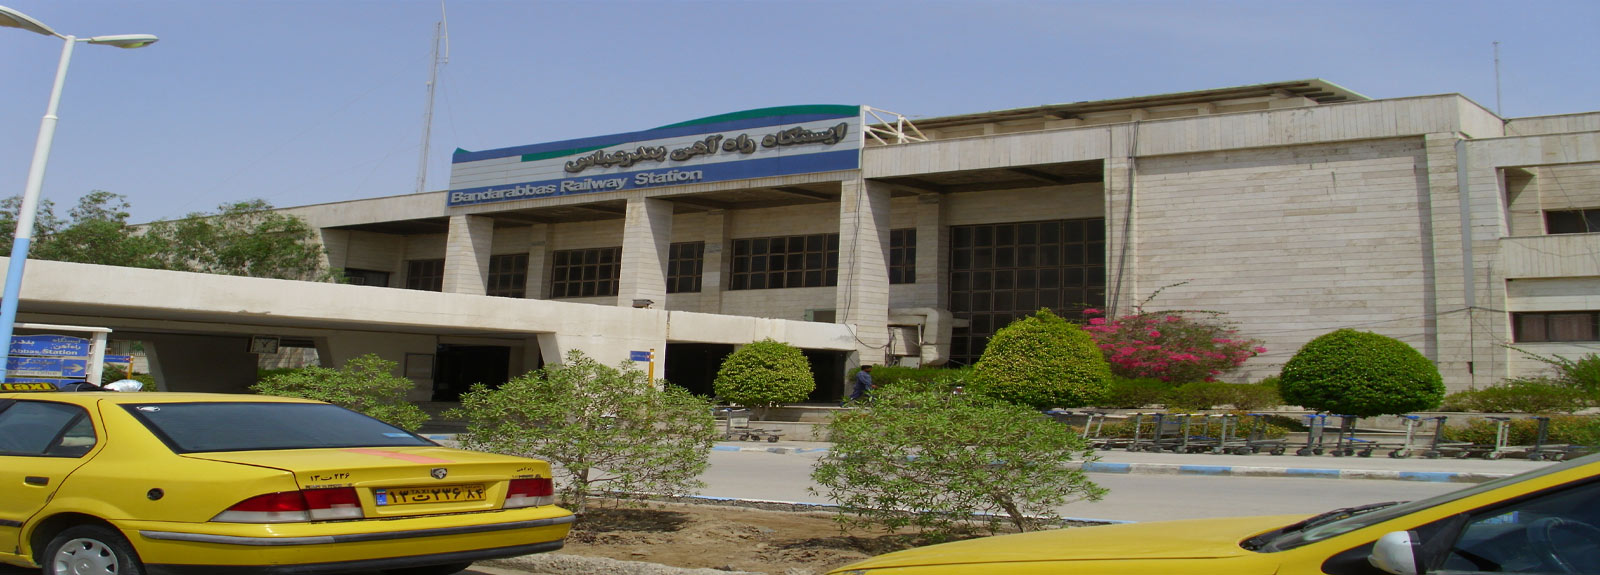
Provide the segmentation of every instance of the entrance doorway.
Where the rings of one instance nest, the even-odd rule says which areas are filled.
[[[497,388],[509,380],[510,347],[500,346],[440,345],[437,349],[437,366],[435,375],[433,401],[450,402],[458,401],[461,394],[467,392],[474,383],[482,383],[492,388]]]
[[[734,351],[734,346],[730,344],[668,343],[666,347],[666,356],[664,377],[667,381],[681,387],[698,396],[710,397],[715,395],[713,384],[717,373],[724,359]]]
[[[802,351],[810,365],[817,386],[805,402],[812,403],[839,404],[845,393],[845,379],[844,374],[848,352],[839,351],[802,349]]]

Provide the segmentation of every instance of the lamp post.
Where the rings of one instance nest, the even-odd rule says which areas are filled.
[[[81,42],[132,49],[148,45],[159,40],[156,36],[145,34],[99,36],[84,38],[60,34],[41,22],[5,6],[0,6],[0,27],[11,27],[62,39],[64,43],[50,99],[42,121],[18,217],[0,308],[0,381],[4,380],[8,366],[11,338],[13,333],[24,266],[31,244],[34,220],[57,121],[57,110],[70,60],[75,44]]]

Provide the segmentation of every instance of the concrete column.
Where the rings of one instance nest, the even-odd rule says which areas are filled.
[[[666,266],[670,247],[673,207],[670,201],[645,198],[630,198],[627,203],[617,306],[630,307],[634,300],[651,300],[660,308],[664,308],[666,300]]]
[[[1128,156],[1106,158],[1103,164],[1104,198],[1106,230],[1107,291],[1106,300],[1107,314],[1118,314],[1127,313],[1139,302],[1137,254],[1138,221],[1132,176],[1134,160]]]
[[[724,210],[716,210],[705,213],[706,220],[703,238],[705,244],[702,265],[701,304],[699,311],[707,313],[722,313],[722,297],[731,273],[731,256],[730,215]]]
[[[529,256],[525,294],[525,299],[548,299],[549,277],[551,262],[551,226],[547,224],[534,224],[530,233]]]
[[[1432,265],[1422,270],[1434,296],[1424,309],[1432,321],[1422,320],[1423,338],[1417,348],[1438,365],[1449,392],[1495,384],[1510,374],[1511,356],[1517,353],[1499,345],[1512,337],[1506,317],[1505,276],[1497,267],[1499,239],[1507,225],[1501,177],[1494,165],[1475,165],[1459,144],[1464,138],[1458,133],[1437,133],[1424,136],[1426,174],[1426,194],[1417,198],[1423,206],[1425,260]],[[1463,221],[1468,221],[1471,234],[1463,234]]]
[[[320,242],[324,249],[318,257],[329,271],[345,269],[348,256],[351,233],[347,230],[327,229],[319,229]]]
[[[945,223],[945,196],[938,194],[926,194],[918,197],[916,216],[916,299],[916,305],[947,309],[949,305],[949,228]]]
[[[450,217],[446,248],[445,266],[442,292],[477,295],[485,295],[493,239],[494,223],[491,218],[480,216],[456,215]]]
[[[843,182],[841,186],[839,270],[836,297],[837,321],[850,326],[857,340],[857,359],[859,363],[883,364],[888,338],[889,287],[887,270],[890,224],[890,192],[888,186],[861,179]]]

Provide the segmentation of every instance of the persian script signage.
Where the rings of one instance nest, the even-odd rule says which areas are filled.
[[[5,384],[51,384],[57,387],[70,383],[82,381],[87,377],[92,345],[88,339],[59,335],[32,335],[28,336],[13,336],[10,345],[10,354],[7,359]]]
[[[860,167],[860,152],[863,141],[859,106],[795,106],[748,111],[701,119],[647,131],[479,152],[456,151],[447,206],[456,206],[675,185],[856,169]]]

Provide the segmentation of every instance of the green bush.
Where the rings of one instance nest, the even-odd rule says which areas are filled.
[[[1181,411],[1190,411],[1207,410],[1226,405],[1231,405],[1236,396],[1235,389],[1238,385],[1218,382],[1195,382],[1178,386],[1168,393],[1165,402],[1166,407],[1170,410]]]
[[[1014,403],[1044,409],[1059,407],[1068,408],[1092,405],[1106,395],[1111,370],[1094,340],[1077,326],[1058,317],[1044,308],[1031,316],[1022,318],[1001,329],[991,337],[984,352],[975,365],[973,391]]]
[[[1284,366],[1279,381],[1280,393],[1286,402],[1314,410],[1365,417],[1387,414],[1398,414],[1436,408],[1444,397],[1444,387],[1438,368],[1414,348],[1396,339],[1368,332],[1341,329],[1316,338],[1301,348]]]
[[[808,362],[801,351],[796,347],[770,339],[766,339],[745,345],[727,357],[723,362],[713,383],[715,394],[723,400],[734,404],[756,408],[758,419],[764,416],[766,408],[805,400],[815,388],[816,384]]]
[[[1590,406],[1595,402],[1582,390],[1548,378],[1536,377],[1511,379],[1490,387],[1453,393],[1445,398],[1444,405],[1452,411],[1469,411],[1491,413],[1521,412],[1526,413],[1572,413]]]
[[[716,432],[711,403],[671,384],[658,390],[632,362],[624,362],[614,369],[600,364],[573,350],[562,363],[515,378],[495,390],[478,384],[461,397],[461,407],[446,414],[469,421],[467,431],[458,437],[466,448],[545,459],[559,475],[562,501],[581,514],[590,496],[602,491],[623,498],[644,494],[687,495],[703,485],[697,478],[706,468]]]
[[[1589,416],[1553,416],[1549,423],[1547,444],[1567,444],[1591,446],[1600,445],[1600,418]],[[1475,419],[1462,426],[1447,426],[1442,439],[1453,442],[1467,442],[1480,445],[1495,445],[1498,429],[1496,421],[1485,419]],[[1509,421],[1508,445],[1532,445],[1537,437],[1537,420],[1530,418],[1520,418]]]
[[[1154,378],[1129,378],[1114,376],[1110,380],[1105,398],[1095,403],[1098,407],[1116,409],[1137,409],[1164,403],[1168,394],[1175,388],[1173,384]]]
[[[350,360],[339,370],[316,367],[309,367],[290,371],[267,377],[251,387],[253,391],[267,395],[304,398],[328,402],[362,413],[408,431],[414,431],[430,418],[425,412],[407,400],[407,393],[416,385],[410,380],[393,374],[399,366],[396,362],[385,360],[375,354],[367,354]]]
[[[1258,384],[1237,384],[1233,386],[1231,403],[1235,410],[1249,412],[1277,408],[1283,404],[1276,378],[1269,378]]]
[[[911,384],[934,384],[942,381],[965,380],[970,379],[972,371],[971,366],[955,367],[906,367],[885,365],[874,367],[871,374],[874,384],[880,387]],[[854,372],[849,376],[853,378]]]
[[[881,526],[892,532],[910,526],[931,539],[943,539],[964,532],[981,513],[991,533],[1004,521],[1019,530],[1030,530],[1058,521],[1057,507],[1074,500],[1098,500],[1106,491],[1092,483],[1075,462],[1094,460],[1079,433],[1028,408],[981,395],[945,393],[910,387],[880,388],[872,409],[853,410],[837,415],[828,427],[835,447],[814,466],[812,477],[819,487],[812,490],[838,504],[838,520],[845,525]]]

